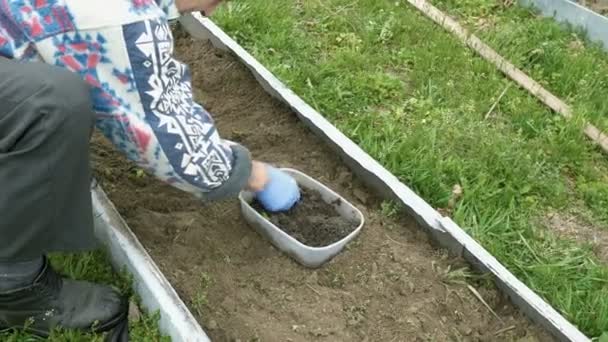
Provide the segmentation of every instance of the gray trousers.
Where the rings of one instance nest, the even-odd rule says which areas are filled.
[[[81,251],[97,247],[94,236],[90,187],[91,176],[89,154],[89,143],[94,121],[88,85],[74,73],[42,63],[20,63],[0,57],[0,262],[22,261],[40,257],[44,253],[59,251]]]

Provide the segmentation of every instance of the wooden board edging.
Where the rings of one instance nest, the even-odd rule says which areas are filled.
[[[92,190],[95,225],[95,232],[98,239],[108,251],[113,265],[116,270],[126,269],[133,277],[133,283],[134,289],[141,299],[143,305],[148,312],[160,311],[160,317],[159,326],[162,333],[170,336],[173,342],[211,342],[208,337],[176,292],[157,266],[154,261],[117,211],[114,206],[100,186],[96,185]]]

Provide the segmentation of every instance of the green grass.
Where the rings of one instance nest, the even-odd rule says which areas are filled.
[[[598,44],[584,43],[584,32],[570,28],[568,29],[549,18],[540,18],[534,10],[518,6],[500,6],[497,1],[485,0],[434,0],[433,3],[458,19],[498,52],[513,62],[555,94],[573,106],[574,112],[585,117],[604,130],[608,130],[608,101],[604,98],[608,88],[608,60],[605,53]]]
[[[548,89],[571,105],[576,115],[596,125],[604,131],[608,131],[608,101],[605,96],[608,91],[608,57],[600,45],[586,41],[584,32],[558,23],[549,18],[542,18],[533,9],[517,6],[499,6],[496,1],[482,0],[434,0],[434,4],[454,16],[487,43]],[[578,189],[590,209],[594,211],[599,221],[608,222],[608,177],[588,180],[583,173],[577,183]]]
[[[138,302],[131,288],[131,280],[126,272],[116,273],[108,262],[105,254],[99,251],[89,253],[53,255],[51,259],[53,266],[63,274],[72,278],[85,280],[113,285],[132,300]],[[139,322],[129,322],[129,333],[131,341],[154,342],[169,342],[170,338],[161,334],[158,325],[159,313],[143,314]],[[103,337],[99,335],[70,331],[57,330],[49,337],[48,341],[57,342],[103,342]],[[42,341],[40,338],[17,331],[0,333],[0,340],[7,342],[19,342]]]
[[[549,211],[563,211],[579,205],[591,214],[588,219],[599,224],[608,222],[606,215],[608,161],[580,133],[583,117],[603,125],[608,101],[605,95],[606,55],[592,47],[561,53],[561,47],[577,37],[549,21],[538,19],[524,11],[511,9],[496,16],[512,27],[511,31],[486,35],[535,77],[572,103],[578,114],[577,119],[567,122],[553,113],[526,92],[515,87],[511,87],[488,120],[483,117],[509,82],[491,65],[471,52],[455,39],[403,2],[391,0],[312,0],[308,1],[286,0],[265,1],[235,0],[227,3],[214,20],[297,93],[435,207],[447,208],[455,184],[462,186],[463,194],[451,212],[454,219],[520,278],[590,336],[597,337],[608,330],[608,266],[600,264],[589,247],[559,237],[539,223]],[[459,8],[464,13],[478,6],[486,9],[492,1],[471,0]],[[528,40],[531,33],[544,42],[541,46]],[[456,0],[442,4],[456,7]]]

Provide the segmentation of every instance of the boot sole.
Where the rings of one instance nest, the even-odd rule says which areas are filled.
[[[129,326],[128,317],[122,321],[107,334],[104,341],[107,342],[129,342]]]
[[[125,310],[106,322],[102,325],[93,329],[73,329],[84,333],[92,333],[96,334],[100,333],[107,332],[115,328],[128,319],[128,311]],[[16,326],[12,327],[0,327],[0,332],[7,332],[13,330],[22,331],[26,333],[38,336],[44,338],[50,337],[50,332],[29,328],[25,328],[22,326]],[[125,323],[128,324],[128,322]]]

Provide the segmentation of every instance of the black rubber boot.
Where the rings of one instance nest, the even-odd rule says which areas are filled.
[[[58,328],[77,330],[96,333],[114,330],[125,330],[124,326],[127,322],[128,306],[125,299],[109,287],[87,282],[65,279],[53,270],[46,257],[41,272],[30,286],[3,293],[0,293],[0,330],[21,329],[36,335],[47,337],[53,329]]]

